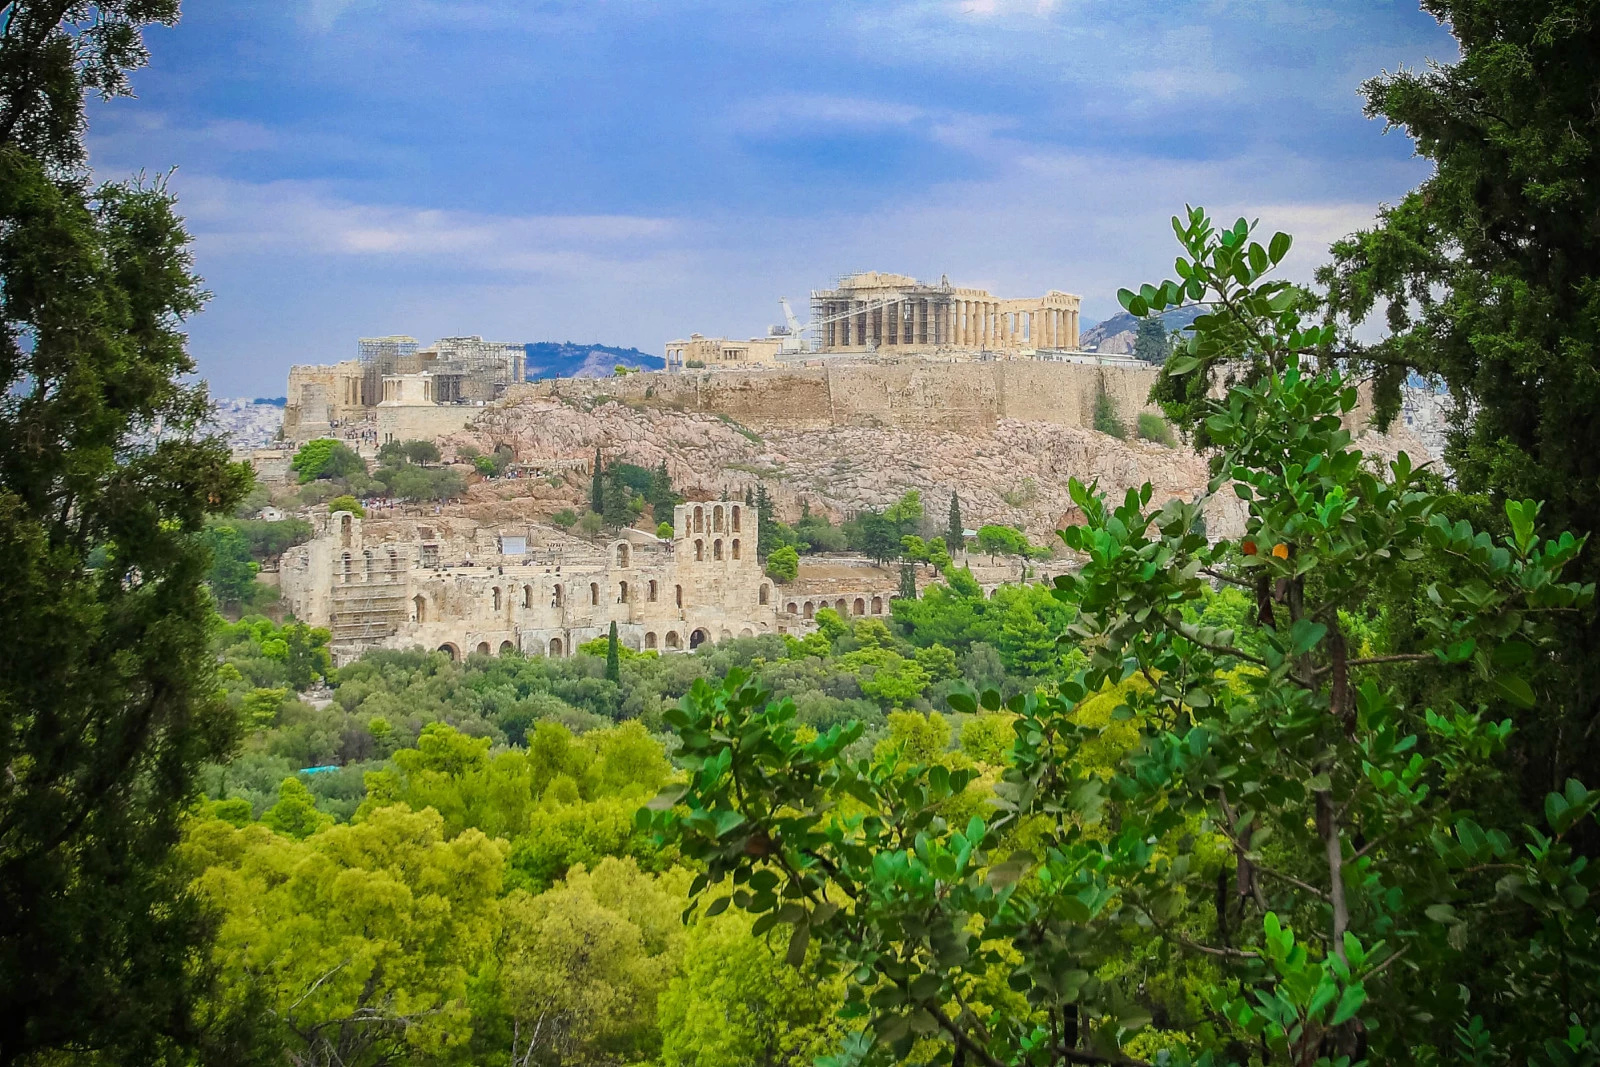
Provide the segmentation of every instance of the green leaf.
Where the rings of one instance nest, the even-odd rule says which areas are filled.
[[[731,902],[731,897],[727,896],[723,896],[712,902],[706,910],[705,917],[715,917],[725,911]]]
[[[1448,904],[1439,903],[1428,906],[1425,910],[1425,915],[1432,921],[1444,924],[1452,924],[1459,921],[1454,908]]]
[[[1329,1022],[1329,1026],[1338,1026],[1355,1016],[1366,1001],[1366,992],[1362,985],[1357,984],[1347,987],[1341,997],[1334,1013]]]
[[[1493,682],[1496,689],[1509,701],[1521,708],[1532,708],[1536,702],[1530,685],[1524,678],[1514,675],[1496,677]]]
[[[646,805],[647,809],[653,811],[662,811],[671,809],[687,792],[687,786],[682,784],[666,786]]]
[[[1025,851],[1015,851],[1005,861],[990,868],[987,880],[992,887],[1000,888],[1015,884],[1036,861],[1033,855]]]
[[[803,965],[810,939],[810,930],[809,925],[803,923],[796,926],[790,940],[786,955],[786,961],[793,967],[797,969]]]
[[[1269,242],[1268,251],[1269,258],[1274,265],[1280,263],[1290,250],[1292,243],[1291,235],[1279,232],[1274,234]]]
[[[1200,361],[1192,356],[1180,356],[1168,360],[1163,369],[1168,376],[1175,377],[1187,375],[1198,368]]]

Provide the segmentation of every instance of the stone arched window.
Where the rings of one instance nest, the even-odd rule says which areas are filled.
[[[425,597],[421,595],[417,595],[412,602],[414,610],[414,621],[418,623],[425,623],[428,621],[427,614],[427,602]]]
[[[713,546],[713,561],[721,561],[723,558],[723,541],[719,538],[714,541]]]
[[[879,615],[883,613],[883,600],[881,596],[874,596],[872,599],[872,614]]]
[[[553,588],[552,607],[559,608],[563,606],[563,587],[560,583],[556,583]]]
[[[679,634],[675,631],[670,631],[666,634],[665,641],[665,647],[670,650],[680,650],[682,646]]]
[[[619,603],[625,604],[629,602],[629,587],[627,581],[619,582],[619,589],[617,601]]]
[[[656,602],[658,598],[658,583],[654,580],[649,580],[647,587],[647,600],[650,602]]]
[[[374,571],[374,558],[371,550],[364,550],[363,554],[364,558],[365,580],[370,583],[373,579]]]
[[[857,597],[853,603],[853,614],[857,616],[864,616],[866,607],[864,599]]]
[[[340,527],[341,533],[341,547],[349,547],[351,543],[353,524],[353,520],[350,514],[346,513],[341,515]]]
[[[626,544],[619,544],[617,547],[617,566],[624,568],[630,567],[630,547]]]
[[[758,603],[764,606],[769,603],[770,591],[770,587],[764,583],[759,587],[758,596]]]
[[[721,505],[718,505],[713,508],[712,514],[713,518],[712,532],[717,533],[723,532],[723,509]]]
[[[658,647],[658,643],[657,635],[653,632],[646,632],[644,636],[644,648],[647,650],[653,650]]]
[[[492,591],[493,610],[498,611],[502,608],[502,591],[499,587],[495,587]]]
[[[452,644],[447,643],[440,645],[438,650],[446,653],[452,661],[458,660],[460,656],[458,649]]]
[[[514,646],[512,642],[508,640],[501,642],[498,654],[502,656],[510,652],[514,651]]]
[[[788,614],[794,614],[798,612],[798,606],[796,602],[787,602],[785,609]]]
[[[734,538],[731,542],[731,558],[738,561],[741,557],[740,546],[740,539]]]
[[[681,610],[684,605],[683,587],[680,585],[675,585],[675,606]]]
[[[352,578],[352,558],[350,553],[347,552],[342,554],[342,575],[344,583],[349,583]]]
[[[599,603],[599,587],[598,583],[590,583],[590,588],[591,606],[597,606]]]
[[[695,506],[693,513],[693,531],[697,533],[704,532],[704,509],[699,506]]]
[[[563,655],[563,645],[560,638],[553,638],[549,640],[547,647],[549,656],[554,657],[559,657]]]
[[[734,505],[731,510],[731,531],[735,533],[741,532],[741,509],[739,505]]]
[[[810,620],[814,618],[814,605],[808,600],[804,605],[803,617],[807,620]]]
[[[486,642],[480,642],[475,650],[476,653],[482,655],[489,655],[491,650],[489,643],[485,641]]]
[[[846,615],[847,611],[846,600],[843,598],[839,598],[834,605],[835,611],[842,617]]]
[[[700,539],[696,539],[695,544],[695,561],[700,562],[704,560],[704,542]]]
[[[530,610],[534,605],[534,593],[532,585],[525,585],[523,588],[523,607]]]

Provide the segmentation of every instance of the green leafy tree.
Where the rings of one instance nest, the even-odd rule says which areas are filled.
[[[947,528],[945,537],[947,549],[952,552],[958,550],[964,546],[964,528],[960,508],[959,499],[956,493],[952,491],[948,511]]]
[[[606,858],[589,871],[577,866],[559,885],[537,895],[516,891],[505,902],[500,978],[505,1007],[512,1020],[511,1053],[513,1063],[598,1064],[645,1061],[660,1050],[656,1005],[681,957],[685,936],[681,915],[686,877],[657,878],[640,871],[634,861]]]
[[[793,582],[798,575],[799,555],[793,546],[785,545],[772,552],[767,559],[766,574],[777,582],[784,583]]]
[[[320,438],[308,442],[301,447],[291,461],[291,468],[297,472],[299,482],[303,484],[320,479],[339,479],[366,472],[366,464],[356,452],[342,442],[326,438]]]
[[[895,526],[899,534],[904,534],[917,528],[924,518],[924,510],[919,491],[915,489],[905,491],[901,498],[884,511],[884,519]]]
[[[251,557],[249,544],[233,523],[219,522],[206,526],[204,538],[211,555],[211,566],[206,580],[219,603],[236,606],[252,604],[260,587],[255,579],[260,567]]]
[[[214,614],[205,586],[210,559],[202,529],[207,514],[230,514],[251,485],[248,467],[229,463],[226,443],[205,433],[210,405],[186,349],[183,322],[204,303],[185,232],[163,180],[94,185],[84,146],[84,94],[127,95],[127,73],[144,63],[143,27],[177,20],[176,1],[96,3],[19,2],[7,5],[0,43],[0,575],[0,626],[11,639],[0,663],[0,1035],[0,1064],[95,1051],[106,1057],[153,1063],[185,1028],[192,951],[203,942],[204,922],[170,858],[182,814],[195,797],[200,764],[224,756],[236,735],[235,715],[220,698],[210,641]]]
[[[442,459],[442,454],[436,443],[429,440],[414,439],[403,442],[401,446],[403,454],[410,462],[417,464],[432,464],[437,463]]]
[[[299,778],[291,777],[283,780],[280,785],[278,801],[263,814],[262,822],[276,832],[297,839],[303,839],[333,823],[332,817],[316,809],[314,796]]]
[[[1546,797],[1540,825],[1484,825],[1470,798],[1493,790],[1514,717],[1535,702],[1527,674],[1556,644],[1563,620],[1591,605],[1594,588],[1562,579],[1584,542],[1538,535],[1534,502],[1507,503],[1503,538],[1451,518],[1406,456],[1380,466],[1353,448],[1346,424],[1358,396],[1341,372],[1311,363],[1322,337],[1265,276],[1287,251],[1287,237],[1256,244],[1245,221],[1219,232],[1198,209],[1173,223],[1185,247],[1177,281],[1118,294],[1132,315],[1158,313],[1180,296],[1222,304],[1200,319],[1169,374],[1194,374],[1203,359],[1261,358],[1268,369],[1201,408],[1217,456],[1210,491],[1245,501],[1245,536],[1211,545],[1197,527],[1207,498],[1154,504],[1149,484],[1114,505],[1073,481],[1086,522],[1062,535],[1088,562],[1056,588],[1078,611],[1069,631],[1086,649],[1086,664],[1056,690],[1013,697],[1014,742],[998,786],[929,752],[863,762],[849,752],[863,734],[858,724],[797,733],[793,708],[734,671],[719,687],[702,681],[667,718],[683,740],[677,757],[693,776],[641,817],[705,868],[691,893],[748,909],[758,934],[783,926],[795,960],[815,945],[826,968],[852,976],[846,1012],[867,1023],[862,1039],[897,1060],[998,1065],[1126,1062],[1144,1051],[1175,1064],[1267,1056],[1284,1063],[1439,1063],[1470,1044],[1473,1062],[1587,1062],[1594,1056],[1600,938],[1593,893],[1598,877],[1572,839],[1595,824],[1600,792],[1571,779]],[[1354,648],[1348,622],[1375,589],[1422,580],[1432,611],[1380,649]],[[1210,580],[1253,592],[1256,610],[1237,630],[1188,621],[1211,600]],[[1447,700],[1409,705],[1396,682],[1424,671]],[[1001,710],[1000,695],[954,693],[950,704],[965,714]],[[1430,580],[1448,559],[1452,582]]]
[[[673,525],[670,521],[664,521],[658,524],[655,533],[658,538],[664,540],[671,540],[675,532]]]
[[[1158,365],[1164,364],[1170,353],[1170,342],[1166,326],[1160,318],[1146,318],[1139,321],[1136,331],[1133,355],[1137,358],[1151,364]]]
[[[993,559],[1000,555],[1013,555],[1026,556],[1031,546],[1022,532],[1014,527],[996,524],[988,524],[979,529],[977,537],[978,548]]]
[[[1455,411],[1445,453],[1475,523],[1491,530],[1503,524],[1503,502],[1531,498],[1545,501],[1544,518],[1556,528],[1591,534],[1600,526],[1600,425],[1592,415],[1600,406],[1600,192],[1592,178],[1600,155],[1600,121],[1590,100],[1600,72],[1600,35],[1591,4],[1570,0],[1542,0],[1522,5],[1484,0],[1431,0],[1423,6],[1456,37],[1458,61],[1380,75],[1363,85],[1367,114],[1405,131],[1432,169],[1427,181],[1379,214],[1377,225],[1333,246],[1333,263],[1319,273],[1333,321],[1343,327],[1378,319],[1386,327],[1381,342],[1357,341],[1372,334],[1341,330],[1339,352],[1373,375],[1377,414],[1384,423],[1398,412],[1401,387],[1414,372],[1447,388]],[[1536,677],[1538,730],[1520,731],[1512,740],[1515,761],[1526,767],[1521,803],[1536,810],[1549,784],[1600,764],[1600,618],[1590,613],[1568,626],[1561,653]],[[1600,578],[1600,556],[1590,551],[1579,564],[1585,581]]]
[[[880,565],[885,564],[899,554],[899,533],[896,527],[882,515],[874,512],[866,512],[858,519],[862,532],[861,550],[872,560]]]
[[[604,511],[605,503],[604,467],[600,450],[597,446],[593,463],[589,502],[591,511],[600,515]]]
[[[492,477],[497,473],[495,459],[490,455],[479,455],[472,460],[473,466],[477,473],[487,477]]]
[[[360,518],[365,518],[365,510],[353,495],[343,494],[328,500],[329,513],[347,511]]]
[[[208,961],[218,980],[217,996],[207,1004],[220,1062],[347,1064],[362,1067],[458,1054],[473,1034],[468,997],[475,967],[488,954],[499,912],[498,899],[505,872],[505,846],[472,829],[446,841],[438,813],[392,806],[371,811],[359,824],[328,827],[301,840],[256,825],[238,829],[221,819],[200,823],[189,834],[184,853],[192,866],[203,871],[194,890],[220,916],[216,940]]]
[[[838,1013],[844,998],[844,979],[820,974],[814,964],[815,951],[794,967],[764,937],[752,936],[750,917],[735,911],[698,921],[689,928],[681,969],[660,998],[661,1060],[666,1067],[807,1067],[835,1048],[847,1031]]]

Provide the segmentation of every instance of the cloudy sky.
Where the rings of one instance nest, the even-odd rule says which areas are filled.
[[[1404,137],[1362,117],[1356,87],[1378,71],[1455,57],[1449,34],[1407,1],[1208,0],[189,0],[180,26],[150,34],[154,63],[135,77],[139,97],[93,108],[90,152],[102,178],[171,169],[213,302],[191,325],[192,348],[216,395],[279,395],[289,364],[353,358],[358,336],[395,333],[611,343],[659,354],[664,340],[693,332],[749,336],[777,320],[780,295],[803,314],[807,293],[857,269],[889,270],[1022,296],[1055,287],[1082,294],[1086,324],[1115,312],[1114,290],[1171,273],[1170,215],[1189,201],[1297,234],[1297,270],[1309,271],[1320,245],[1363,224],[1426,174]]]

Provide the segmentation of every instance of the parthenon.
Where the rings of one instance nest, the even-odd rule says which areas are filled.
[[[986,351],[1022,350],[1043,351],[1076,351],[1079,341],[1079,296],[1053,290],[1040,297],[1009,299],[997,297],[985,290],[952,286],[946,277],[934,286],[904,275],[868,272],[842,278],[835,289],[813,291],[811,323],[817,334],[818,350],[825,353],[870,352],[889,349],[906,352],[970,349]]]

